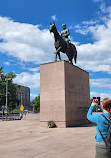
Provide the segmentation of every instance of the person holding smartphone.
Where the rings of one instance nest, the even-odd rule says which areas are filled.
[[[98,106],[98,100],[93,99],[92,103],[88,111],[87,115],[87,119],[92,122],[95,123],[96,123],[97,127],[96,125],[96,138],[95,136],[96,142],[96,151],[95,158],[111,158],[111,152],[109,152],[106,148],[106,144],[104,143],[104,139],[103,141],[101,134],[100,133],[101,130],[101,132],[104,137],[104,138],[108,136],[107,135],[110,123],[109,125],[109,122],[100,114],[96,114],[92,115],[94,107],[97,106]],[[106,98],[101,102],[101,106],[100,104],[103,113],[102,114],[109,120],[111,120],[111,114],[110,116],[111,108],[111,99],[107,98]]]

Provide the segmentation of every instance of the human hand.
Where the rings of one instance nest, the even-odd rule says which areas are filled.
[[[98,106],[97,101],[96,103],[95,99],[93,99],[91,106]]]

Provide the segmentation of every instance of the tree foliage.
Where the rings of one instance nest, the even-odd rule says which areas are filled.
[[[6,105],[6,81],[7,79],[8,87],[8,98],[7,96],[8,100],[8,109],[9,111],[13,110],[16,106],[16,102],[18,105],[19,101],[17,98],[16,89],[16,88],[19,86],[15,84],[14,85],[13,80],[16,76],[13,72],[8,72],[10,73],[6,74],[3,72],[3,67],[1,67],[0,70],[0,109],[2,105]]]
[[[40,94],[34,99],[33,99],[31,103],[35,112],[39,113],[40,111]]]

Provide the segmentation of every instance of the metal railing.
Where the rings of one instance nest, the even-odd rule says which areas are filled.
[[[20,120],[21,118],[20,119],[20,114],[10,114],[6,115],[0,115],[0,120],[4,120],[2,121],[8,120],[6,121],[15,120]]]

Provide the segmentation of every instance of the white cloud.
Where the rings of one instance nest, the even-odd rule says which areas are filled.
[[[101,2],[100,8],[101,12],[107,14],[105,13],[111,14],[111,6],[106,7],[106,5],[105,1],[103,2]]]
[[[90,20],[89,22],[82,22],[82,24],[84,23],[84,25],[76,25],[78,26],[74,29],[76,29],[76,32],[81,33],[79,34],[85,35],[89,33],[92,35],[93,43],[82,44],[77,46],[78,54],[78,66],[79,66],[84,69],[88,71],[98,72],[101,71],[106,72],[110,74],[111,74],[111,46],[110,48],[111,42],[111,17],[109,12],[108,14],[103,16],[101,20],[102,20],[102,23],[96,23],[92,26],[91,24],[90,26]],[[103,22],[103,18],[104,16],[104,20]]]
[[[98,23],[99,25],[99,20],[96,20],[92,19],[88,21],[84,21],[80,24],[75,25],[75,26],[72,25],[68,28],[73,29],[75,29],[75,32],[79,33],[83,35],[85,35],[89,33],[91,33],[92,28],[95,28],[93,26],[97,25]]]
[[[51,15],[52,20],[57,21],[58,20],[56,16],[57,15],[53,15],[52,17]]]
[[[23,72],[19,74],[17,74],[17,75],[15,79],[14,78],[14,83],[16,83],[20,85],[26,86],[32,89],[36,89],[37,90],[38,89],[39,91],[40,87],[40,73],[35,73],[37,72],[33,73]]]
[[[91,20],[87,21],[83,21],[82,24],[87,25],[93,25],[98,23],[100,21],[98,20]]]
[[[23,23],[15,22],[8,18],[4,17],[0,17],[0,40],[1,38],[3,42],[0,42],[0,50],[2,53],[6,53],[9,55],[16,57],[22,61],[28,62],[41,63],[51,61],[54,57],[54,53],[53,55],[54,49],[54,40],[50,33],[48,29],[41,30],[38,25],[27,24]]]
[[[105,0],[92,0],[95,2],[99,2],[98,5],[99,3],[100,11],[102,11],[97,13],[101,14],[102,17],[104,15],[102,13],[108,14],[107,13],[111,14],[111,6],[109,5],[108,7],[108,4],[106,8],[107,1]]]
[[[10,62],[4,62],[5,65],[9,66],[10,64]]]
[[[32,94],[31,92],[30,96],[31,100],[35,99],[38,95]]]
[[[90,79],[91,88],[92,87],[104,88],[111,89],[111,79],[109,78],[100,78],[98,79]]]
[[[103,13],[106,13],[106,7],[105,3],[101,3],[100,8]]]
[[[37,72],[40,70],[40,67],[36,67],[35,68],[31,68],[27,69],[30,71]]]
[[[103,93],[91,92],[90,94],[90,98],[97,97],[101,97],[101,101],[105,98],[111,98],[111,93]]]

